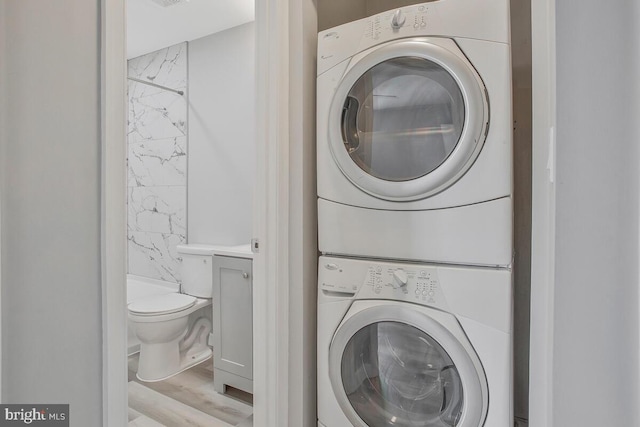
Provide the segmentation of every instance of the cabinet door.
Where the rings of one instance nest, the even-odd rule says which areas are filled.
[[[232,257],[214,256],[213,261],[213,270],[214,274],[213,293],[214,367],[252,380],[252,260]]]

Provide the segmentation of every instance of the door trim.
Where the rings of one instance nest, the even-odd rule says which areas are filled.
[[[127,102],[126,95],[125,0],[101,0],[101,23],[101,152],[101,277],[102,287],[103,397],[102,426],[127,426],[128,390],[127,386],[126,311],[126,121]]]
[[[254,408],[253,423],[257,426],[274,427],[288,425],[289,379],[289,263],[289,144],[289,0],[256,0],[257,126],[256,130],[257,140],[256,183],[254,191],[254,235],[260,241],[260,248],[254,259],[253,340],[254,356]]]
[[[556,210],[555,153],[556,99],[555,0],[531,1],[532,47],[532,191],[531,268],[529,384],[529,426],[534,427],[545,427],[553,425],[553,369],[555,258],[555,214]]]

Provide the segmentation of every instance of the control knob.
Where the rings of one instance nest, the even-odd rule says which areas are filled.
[[[391,25],[393,29],[397,30],[401,28],[404,24],[406,20],[406,18],[402,12],[401,9],[397,9],[399,10],[396,10],[392,18],[392,20]]]
[[[406,272],[402,269],[398,269],[393,272],[393,284],[394,288],[401,288],[406,286],[408,281],[408,277]]]

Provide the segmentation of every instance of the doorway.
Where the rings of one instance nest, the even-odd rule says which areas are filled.
[[[217,252],[200,251],[204,247],[223,247],[248,246],[252,236],[252,201],[255,153],[255,28],[252,0],[228,2],[127,0],[127,65],[128,109],[127,147],[127,302],[129,310],[128,333],[128,416],[130,425],[155,422],[164,425],[212,425],[223,422],[229,425],[250,425],[252,393],[251,348],[251,254],[249,250],[234,252],[230,258],[247,257],[248,266],[243,273],[224,267],[215,275]],[[175,300],[178,305],[188,298],[203,306],[190,314],[191,308],[179,308],[185,313],[179,341],[168,335],[171,321],[162,319],[176,316],[165,305]],[[226,322],[227,308],[220,300],[250,309],[232,324]],[[247,288],[247,292],[224,294],[228,272],[247,276],[232,284]],[[228,340],[230,327],[236,334],[241,323],[245,325],[242,335]],[[240,346],[225,369],[231,346]],[[248,367],[239,373],[231,369],[241,362]]]
[[[315,379],[315,346],[315,272],[317,257],[315,238],[314,118],[315,94],[315,7],[313,2],[265,1],[256,2],[257,118],[258,140],[256,169],[257,183],[254,209],[261,214],[253,218],[255,237],[259,239],[260,252],[254,260],[254,352],[262,356],[254,360],[254,424],[267,426],[291,425],[312,426],[315,422]],[[103,195],[105,211],[103,275],[104,363],[104,425],[123,425],[127,420],[125,344],[125,306],[124,277],[126,273],[125,240],[117,231],[125,229],[125,181],[123,137],[126,133],[125,104],[124,0],[102,2],[103,40],[103,166],[105,187]],[[303,60],[290,65],[289,53]],[[305,25],[289,25],[307,20]],[[289,98],[289,92],[301,95]]]

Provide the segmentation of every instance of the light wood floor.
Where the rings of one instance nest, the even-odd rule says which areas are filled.
[[[229,427],[233,426],[244,427],[252,427],[252,396],[241,391],[228,388],[228,395],[221,395],[213,390],[213,363],[211,359],[189,369],[167,380],[150,383],[140,381],[136,377],[138,358],[137,354],[128,358],[129,374],[129,427],[181,427],[186,426]]]

